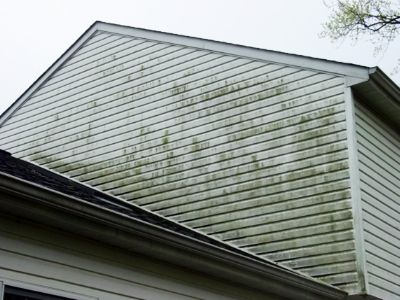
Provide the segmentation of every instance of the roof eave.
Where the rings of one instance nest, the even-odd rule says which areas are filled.
[[[57,192],[0,172],[0,192],[15,195],[15,201],[7,201],[0,197],[0,211],[35,221],[94,239],[132,251],[163,259],[169,262],[221,278],[228,278],[239,284],[244,284],[252,288],[268,293],[283,295],[289,299],[345,299],[348,294],[335,288],[269,263],[256,260],[186,237],[133,218],[128,217],[84,201]]]
[[[392,126],[396,131],[400,132],[400,87],[389,78],[379,67],[369,68],[369,79],[365,81],[356,84],[352,86],[355,95],[359,102],[365,105],[375,113],[383,118],[383,120]]]

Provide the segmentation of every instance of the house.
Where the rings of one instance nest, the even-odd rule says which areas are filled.
[[[346,293],[323,283],[228,245],[131,204],[28,162],[14,157],[0,149],[0,300],[34,300],[153,299],[291,299],[346,299]]]
[[[96,22],[0,117],[0,147],[12,153],[15,157],[31,161],[78,181],[155,212],[262,258],[274,261],[355,295],[381,299],[398,299],[400,295],[400,178],[400,89],[378,68],[372,68],[117,25]]]

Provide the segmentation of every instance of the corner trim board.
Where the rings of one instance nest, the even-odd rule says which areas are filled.
[[[356,132],[354,99],[352,91],[350,87],[347,87],[344,92],[345,102],[346,119],[349,165],[352,206],[354,226],[354,233],[356,253],[356,260],[357,272],[359,277],[360,293],[368,293],[369,289],[367,275],[365,252],[365,247],[363,235],[362,204],[361,198],[358,159],[358,152]]]

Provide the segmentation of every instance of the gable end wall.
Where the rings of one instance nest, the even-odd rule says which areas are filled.
[[[244,58],[227,54],[149,40],[100,32],[86,43],[52,75],[0,129],[1,146],[17,157],[30,160],[169,217],[249,251],[296,269],[353,293],[360,291],[356,269],[351,197],[350,191],[344,94],[345,82],[342,76]]]

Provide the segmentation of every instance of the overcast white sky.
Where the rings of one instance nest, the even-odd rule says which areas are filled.
[[[0,114],[8,107],[96,20],[217,40],[286,52],[369,66],[379,66],[398,84],[400,84],[400,74],[390,75],[400,56],[400,39],[395,40],[383,55],[373,57],[373,46],[361,41],[355,45],[349,41],[339,44],[333,44],[327,39],[321,39],[318,35],[322,29],[321,24],[326,20],[329,13],[322,0],[197,0],[60,0],[1,0],[0,7],[1,46],[0,51]]]

